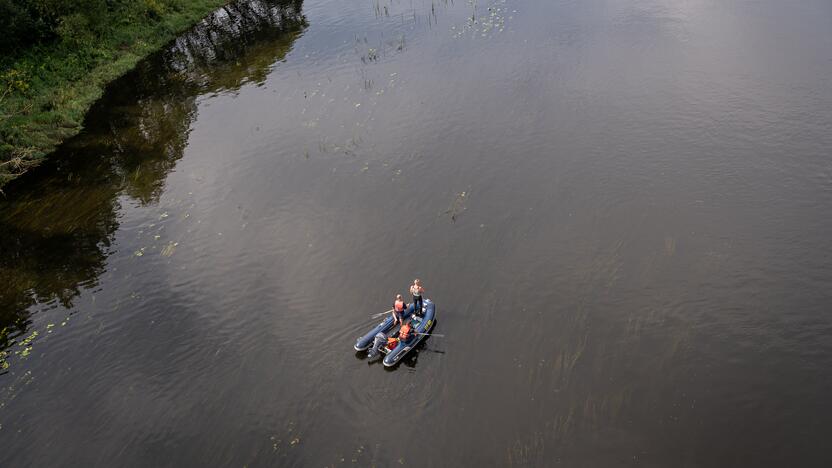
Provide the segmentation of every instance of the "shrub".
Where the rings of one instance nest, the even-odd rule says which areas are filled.
[[[150,18],[155,20],[161,18],[165,11],[165,6],[156,0],[143,0],[144,5],[145,7],[146,15]]]
[[[90,22],[86,16],[79,13],[75,13],[61,18],[59,26],[57,28],[57,32],[63,42],[69,45],[77,47],[82,47],[87,46],[93,43],[95,36],[90,27]]]

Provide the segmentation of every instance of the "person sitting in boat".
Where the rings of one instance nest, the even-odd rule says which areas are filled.
[[[401,341],[406,341],[412,337],[414,333],[414,331],[411,326],[409,321],[400,327],[398,338]]]
[[[387,349],[391,350],[395,348],[400,341],[406,341],[415,334],[409,322],[404,324],[403,324],[399,331],[398,337],[388,337],[384,332],[379,332],[376,336],[373,344],[369,352],[369,357],[374,357],[381,351],[381,347],[386,345]]]
[[[386,345],[388,349],[392,349],[396,347],[400,341],[406,341],[412,337],[415,333],[409,322],[403,324],[399,330],[399,333],[397,337],[388,337],[383,331],[376,334],[373,345],[370,349],[369,354],[370,357],[374,357],[380,351],[382,346]]]
[[[401,324],[403,323],[403,315],[405,311],[406,305],[401,294],[397,294],[394,302],[393,313],[394,320],[394,324],[398,323]]]
[[[410,288],[410,292],[413,297],[414,313],[420,316],[422,315],[423,301],[422,296],[425,290],[421,283],[421,279],[414,279],[414,283]]]

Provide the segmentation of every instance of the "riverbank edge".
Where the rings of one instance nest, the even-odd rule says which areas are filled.
[[[137,64],[151,54],[163,48],[178,36],[233,0],[203,0],[195,2],[183,2],[182,9],[166,12],[148,27],[129,27],[129,40],[119,44],[103,41],[94,45],[106,59],[84,68],[76,79],[63,79],[57,71],[46,79],[47,85],[37,87],[36,92],[27,93],[28,84],[23,77],[17,90],[13,82],[4,85],[5,89],[0,90],[0,167],[0,194],[5,185],[44,161],[61,143],[83,131],[84,118],[91,107],[103,94],[108,84],[135,68]],[[55,58],[47,48],[30,54],[24,58],[29,63],[40,63],[42,71],[48,62],[52,70],[64,70],[72,65],[65,63],[73,59],[73,55]],[[7,142],[6,135],[24,135],[15,142]],[[12,66],[11,71],[17,70],[17,66]]]

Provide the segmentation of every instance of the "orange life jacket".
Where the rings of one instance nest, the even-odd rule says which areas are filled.
[[[396,300],[394,303],[394,308],[396,312],[402,312],[404,309],[404,301],[400,300]]]
[[[395,348],[396,347],[398,343],[398,339],[396,338],[388,338],[387,341],[387,348],[391,350]]]
[[[402,340],[407,340],[409,337],[411,330],[410,324],[406,324],[401,327],[399,335],[399,339]]]

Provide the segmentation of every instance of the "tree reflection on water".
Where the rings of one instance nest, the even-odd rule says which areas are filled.
[[[301,0],[255,0],[236,2],[221,8],[176,40],[171,45],[140,63],[137,68],[111,84],[104,95],[88,114],[83,132],[60,147],[46,164],[7,187],[5,198],[0,197],[0,352],[0,373],[7,364],[9,350],[27,331],[31,323],[30,307],[55,301],[68,308],[83,289],[94,286],[104,269],[118,225],[119,198],[125,195],[143,205],[156,204],[163,191],[166,177],[183,155],[190,129],[197,115],[197,98],[205,94],[235,91],[249,82],[260,83],[265,79],[276,62],[282,61],[306,26]]]

